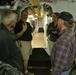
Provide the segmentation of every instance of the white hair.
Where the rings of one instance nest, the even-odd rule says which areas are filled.
[[[74,27],[73,26],[73,24],[71,24],[66,21],[64,21],[64,25],[70,28]]]
[[[17,18],[17,14],[14,12],[10,10],[5,11],[2,15],[2,22],[4,25],[8,25],[10,22],[16,18]]]

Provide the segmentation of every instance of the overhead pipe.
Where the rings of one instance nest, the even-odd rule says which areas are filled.
[[[32,5],[31,8],[33,8],[34,13],[35,11],[35,17],[36,15],[39,19],[41,16],[41,10],[40,12],[41,8],[40,5],[39,0],[29,0],[30,4]]]

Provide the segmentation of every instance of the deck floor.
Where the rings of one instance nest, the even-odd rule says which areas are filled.
[[[32,47],[35,48],[46,48],[46,44],[44,38],[44,33],[40,33],[42,32],[33,34]]]

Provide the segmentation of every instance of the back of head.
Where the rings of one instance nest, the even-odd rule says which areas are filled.
[[[73,26],[73,17],[71,13],[63,11],[62,13],[61,11],[59,18],[64,20],[67,24],[65,25],[68,26],[70,28],[74,27]]]
[[[16,18],[17,18],[17,14],[14,12],[10,10],[6,10],[2,15],[2,23],[5,25],[9,24],[10,22]]]
[[[52,19],[55,24],[57,24],[59,15],[61,13],[55,12],[52,14]]]
[[[55,18],[58,18],[60,14],[61,13],[56,12],[52,13],[57,17]]]

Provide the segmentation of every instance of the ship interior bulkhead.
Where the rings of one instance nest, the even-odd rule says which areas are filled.
[[[76,1],[74,0],[0,0],[0,24],[1,22],[1,17],[2,13],[9,9],[15,12],[19,15],[19,20],[20,18],[21,11],[25,8],[28,8],[28,13],[29,13],[27,21],[27,23],[28,21],[31,25],[34,20],[35,22],[35,29],[33,33],[32,34],[33,38],[31,43],[32,43],[33,54],[30,57],[29,63],[29,67],[28,68],[30,72],[34,72],[35,75],[50,75],[51,63],[50,55],[50,51],[48,47],[49,43],[48,42],[47,27],[50,22],[52,22],[52,13],[55,12],[68,11],[72,13],[74,17],[74,25],[72,29],[75,33],[76,31],[76,7],[75,9],[76,5]]]

